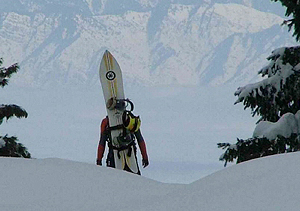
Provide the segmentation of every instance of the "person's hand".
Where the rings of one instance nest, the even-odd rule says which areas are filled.
[[[102,166],[102,160],[98,160],[97,159],[96,164]]]
[[[147,167],[149,164],[149,163],[148,159],[142,159],[142,164],[143,168]]]

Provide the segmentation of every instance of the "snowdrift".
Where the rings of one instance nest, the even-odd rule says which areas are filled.
[[[300,204],[300,182],[299,178],[300,168],[298,164],[300,153],[292,153],[279,155],[258,159],[229,167],[212,175],[187,185],[171,184],[162,183],[114,169],[83,163],[59,159],[35,159],[30,160],[11,158],[0,158],[0,166],[1,170],[0,179],[0,203],[1,211],[13,211],[26,210],[35,211],[61,210],[65,211],[106,210],[170,210],[174,211],[189,210],[205,210],[210,211],[229,210],[233,211],[248,210],[273,210],[299,210]]]

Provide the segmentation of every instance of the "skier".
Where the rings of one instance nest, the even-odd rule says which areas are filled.
[[[110,133],[109,122],[108,117],[105,117],[102,121],[100,131],[101,131],[100,135],[100,139],[98,147],[97,156],[97,165],[102,165],[102,160],[105,149],[106,144],[106,140],[108,143],[109,151],[107,157],[106,164],[108,167],[112,167],[115,168],[114,157],[114,152],[113,154],[114,147],[113,147],[111,142]],[[136,138],[142,157],[142,165],[145,169],[149,164],[148,158],[145,141],[144,140],[138,125],[138,127],[134,131],[130,132],[126,135],[126,139],[130,139],[130,144],[129,146],[131,150],[131,148],[132,144],[134,148],[134,152],[130,154],[135,157],[136,160],[136,145],[135,140]],[[130,125],[126,125],[126,128],[130,128],[132,126]],[[130,169],[123,169],[130,172]],[[137,174],[141,174],[139,170]],[[133,122],[129,119],[128,121],[129,122]],[[129,114],[128,118],[129,118],[131,118]],[[121,150],[123,149],[118,149]]]

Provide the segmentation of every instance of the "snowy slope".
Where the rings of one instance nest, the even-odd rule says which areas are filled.
[[[186,186],[185,190],[170,194],[162,200],[165,201],[152,207],[152,210],[194,210],[217,211],[221,210],[230,211],[259,211],[275,211],[285,210],[294,211],[299,210],[300,203],[298,199],[299,195],[300,182],[298,178],[300,171],[298,163],[300,157],[300,153],[280,155],[254,160],[233,166]]]
[[[299,193],[300,183],[298,177],[300,173],[298,162],[300,158],[300,153],[290,153],[292,154],[279,155],[255,160],[230,167],[188,185],[165,184],[117,170],[99,166],[58,159],[26,160],[22,159],[0,158],[0,167],[2,171],[0,175],[1,194],[0,201],[1,211],[14,211],[21,210],[27,211],[44,210],[69,211],[81,210],[168,210],[172,211],[191,210],[217,211],[222,210],[238,211],[242,210],[249,211],[299,210]]]
[[[262,11],[251,1],[221,1],[182,1],[135,0],[109,1],[105,0],[97,1],[93,0],[75,1],[68,0],[62,1],[53,0],[49,1],[17,0],[12,2],[8,0],[2,0],[0,4],[0,56],[4,58],[5,66],[19,61],[21,69],[15,84],[26,86],[40,86],[58,84],[89,85],[98,83],[98,77],[97,72],[103,52],[107,49],[111,51],[120,64],[125,76],[130,82],[147,85],[176,84],[182,85],[211,84],[216,85],[235,82],[240,80],[244,83],[255,80],[257,71],[266,63],[266,58],[273,49],[292,44],[293,37],[279,26],[283,19],[279,16],[266,10],[262,3]]]

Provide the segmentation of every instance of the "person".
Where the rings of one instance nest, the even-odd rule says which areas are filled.
[[[109,123],[108,117],[107,116],[102,120],[101,124],[100,131],[100,140],[98,145],[97,156],[97,165],[102,165],[102,159],[105,151],[106,143],[107,141],[109,149],[106,161],[106,166],[110,167],[115,168],[113,148],[111,141]],[[133,145],[134,151],[134,155],[137,162],[136,151],[137,151],[136,144],[134,140],[136,139],[137,142],[142,156],[142,164],[143,168],[147,167],[149,164],[148,156],[147,153],[146,144],[141,133],[141,131],[139,127],[136,131],[132,132],[129,133],[129,138],[130,136]],[[129,171],[131,170],[129,169],[123,169]],[[141,174],[139,170],[137,174]]]

